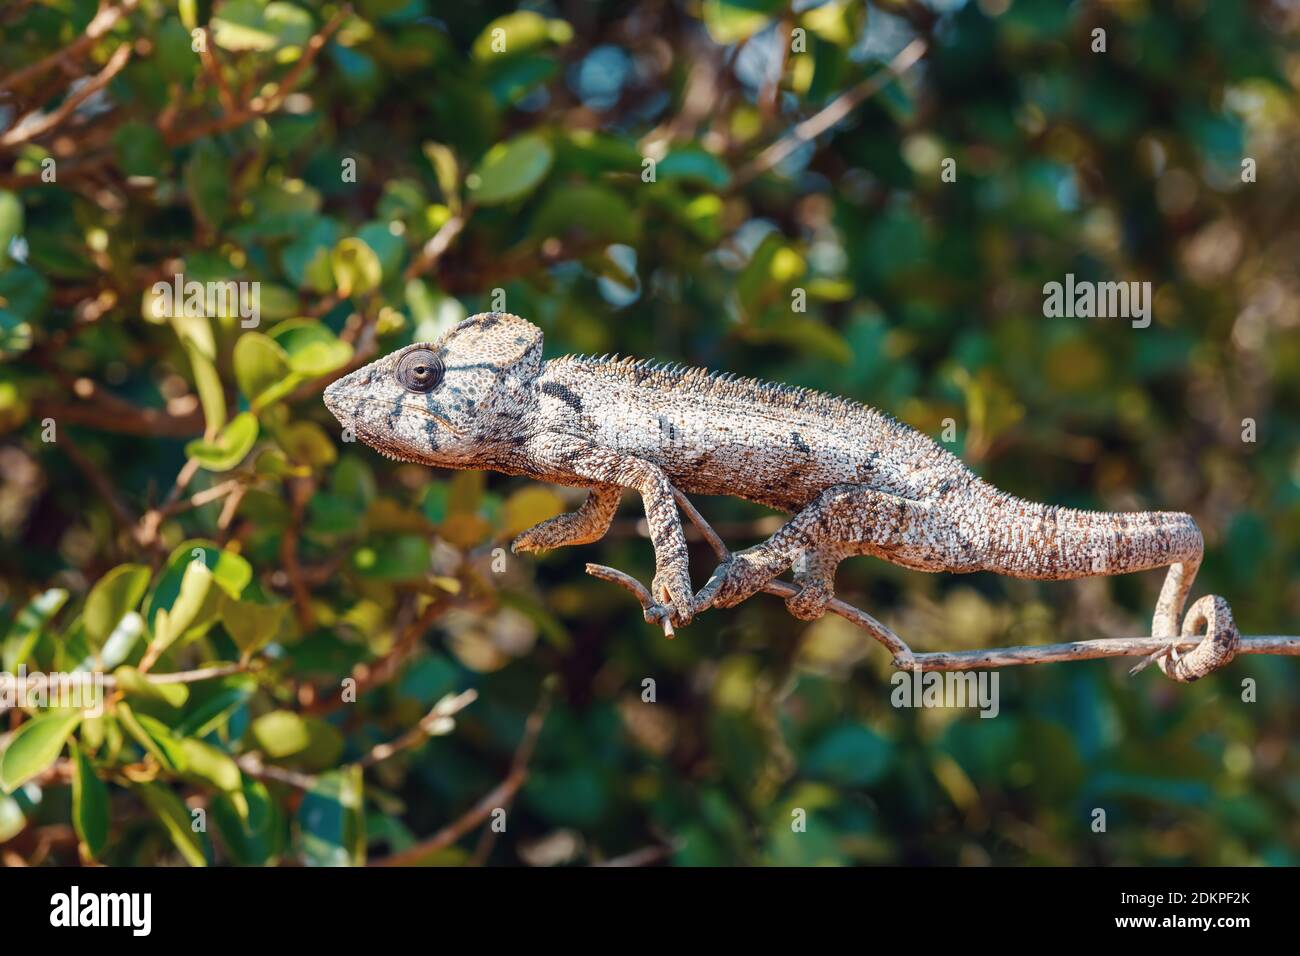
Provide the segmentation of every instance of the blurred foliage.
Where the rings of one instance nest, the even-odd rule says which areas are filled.
[[[1294,632],[1300,603],[1300,286],[1297,282],[1300,16],[1284,2],[1061,3],[1054,0],[551,2],[528,4],[355,0],[354,6],[254,0],[107,2],[108,28],[82,43],[96,0],[16,0],[0,13],[0,556],[4,670],[113,671],[106,713],[9,709],[0,764],[0,853],[34,862],[357,863],[416,848],[528,763],[504,833],[445,841],[426,862],[585,863],[636,853],[677,863],[1300,863],[1300,760],[1295,751],[1300,672],[1288,658],[1252,657],[1187,688],[1112,661],[1002,671],[1000,716],[891,707],[888,661],[867,636],[834,617],[804,626],[769,597],[705,616],[667,643],[625,593],[581,573],[595,559],[651,577],[651,549],[630,503],[604,543],[528,560],[501,551],[513,533],[579,498],[522,480],[397,465],[340,438],[318,395],[338,371],[502,305],[544,327],[550,356],[572,351],[656,356],[825,389],[883,407],[948,444],[994,483],[1023,496],[1076,507],[1187,509],[1206,530],[1210,554],[1197,589],[1227,595],[1244,633]],[[1062,584],[920,574],[859,558],[841,568],[841,593],[885,618],[917,649],[966,648],[1145,633],[1160,574]],[[1152,282],[1154,323],[1042,317],[1043,284],[1066,276]],[[916,36],[929,44],[922,63],[770,170],[750,168],[761,149],[874,74]],[[160,291],[178,275],[200,282],[260,282],[257,327],[230,304],[188,312]],[[702,506],[734,547],[769,533],[772,519],[739,501],[708,500]],[[160,684],[147,676],[225,665],[220,678]],[[531,754],[526,718],[555,685]],[[715,562],[699,547],[692,558],[700,581]],[[478,692],[454,717],[447,694]],[[53,70],[28,69],[73,44]]]

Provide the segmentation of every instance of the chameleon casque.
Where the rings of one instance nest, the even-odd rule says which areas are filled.
[[[1023,500],[992,487],[929,438],[873,408],[807,389],[625,358],[569,356],[543,361],[541,329],[514,314],[491,312],[469,317],[434,342],[409,345],[341,378],[325,391],[324,402],[343,426],[386,457],[436,467],[492,470],[589,490],[581,507],[525,530],[511,545],[519,553],[594,542],[607,532],[624,489],[636,490],[643,500],[657,566],[651,592],[674,625],[688,624],[698,608],[734,606],[792,567],[800,590],[785,601],[791,614],[806,621],[821,617],[834,594],[834,571],[845,557],[869,554],[921,572],[991,572],[1023,578],[1066,579],[1169,567],[1154,613],[1152,635],[1172,640],[1157,660],[1163,672],[1183,682],[1203,676],[1231,655],[1237,636],[1226,601],[1209,595],[1197,601],[1179,631],[1179,617],[1202,559],[1203,537],[1189,514],[1168,512],[1111,513],[1068,509]],[[697,596],[692,594],[686,543],[673,487],[683,492],[740,497],[793,515],[772,537],[723,561]],[[1209,637],[1180,658],[1171,643],[1202,628]]]

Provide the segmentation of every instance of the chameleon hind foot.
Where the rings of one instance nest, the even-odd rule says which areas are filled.
[[[794,583],[799,586],[799,592],[784,599],[788,612],[797,619],[807,621],[817,620],[825,614],[829,604],[835,598],[834,581],[835,570],[844,555],[822,549],[796,557],[794,563]]]
[[[720,563],[704,586],[694,597],[695,606],[699,611],[711,607],[733,607],[763,588],[765,584],[777,577],[791,564],[790,559],[765,543],[732,554]]]

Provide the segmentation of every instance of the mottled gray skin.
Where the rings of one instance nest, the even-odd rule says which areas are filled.
[[[564,357],[543,363],[541,330],[513,314],[485,313],[467,319],[435,343],[419,343],[385,357],[335,382],[324,394],[327,406],[357,437],[388,457],[440,467],[490,469],[590,490],[580,510],[548,520],[521,534],[512,545],[519,552],[593,542],[607,531],[624,489],[637,490],[644,503],[658,569],[651,590],[675,625],[688,624],[698,608],[736,605],[792,566],[801,591],[786,602],[795,617],[810,620],[821,616],[832,598],[835,567],[847,556],[869,554],[920,571],[990,571],[1023,578],[1062,579],[1170,567],[1154,617],[1152,635],[1178,638],[1181,611],[1201,560],[1204,542],[1194,520],[1184,513],[1114,513],[1077,511],[1021,500],[990,486],[932,440],[875,409],[817,392],[692,369],[614,358]],[[694,598],[674,486],[684,492],[738,496],[794,515],[766,542],[732,555]],[[1180,680],[1194,680],[1221,662],[1236,638],[1226,603],[1205,597],[1187,618],[1217,637],[1181,658],[1171,652],[1158,662],[1165,672]],[[416,392],[399,380],[399,364],[421,366],[432,353],[446,370],[436,389]]]

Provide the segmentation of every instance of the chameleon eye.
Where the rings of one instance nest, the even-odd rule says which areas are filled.
[[[398,363],[395,374],[399,383],[409,391],[424,393],[432,391],[442,382],[445,370],[442,362],[430,349],[415,349],[403,355]]]

